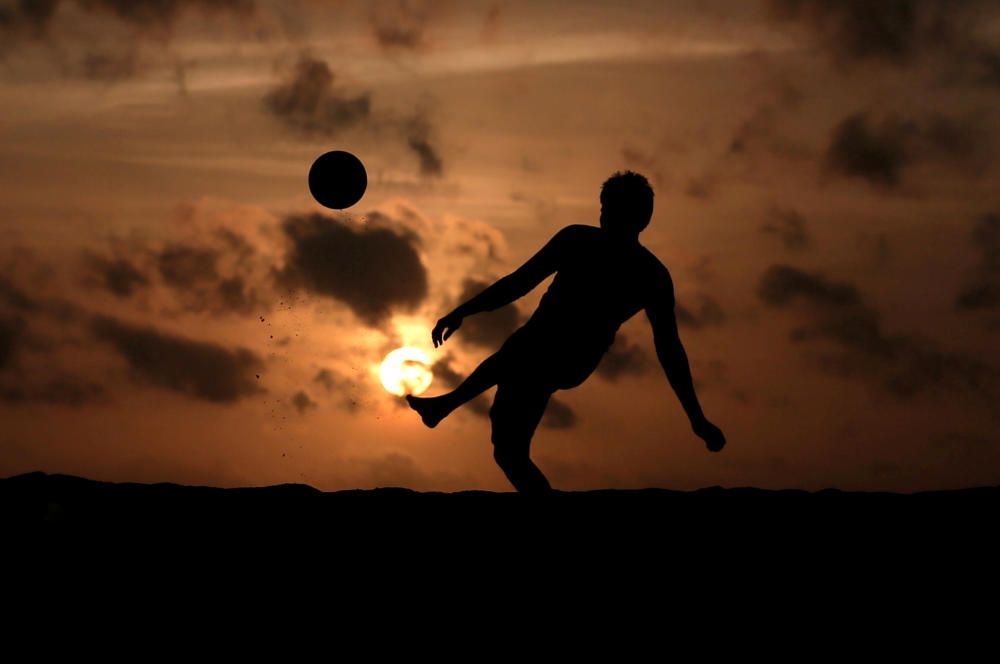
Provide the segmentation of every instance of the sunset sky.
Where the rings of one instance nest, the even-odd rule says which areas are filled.
[[[0,0],[0,477],[38,470],[109,480],[238,486],[301,482],[327,490],[393,485],[422,490],[511,489],[493,460],[485,402],[473,402],[431,431],[378,381],[379,362],[391,349],[415,345],[435,362],[431,396],[453,387],[531,313],[547,283],[511,308],[473,319],[437,350],[429,330],[453,306],[524,262],[563,225],[598,223],[600,185],[617,169],[646,174],[656,193],[652,223],[639,239],[672,271],[681,333],[705,413],[728,435],[727,449],[713,455],[693,433],[655,357],[646,316],[627,321],[603,366],[580,388],[559,392],[533,442],[533,458],[558,489],[738,487],[914,491],[1000,483],[1000,346],[1000,196],[996,159],[1000,129],[1000,4],[983,0],[819,0],[584,2],[229,0]],[[341,214],[317,205],[305,184],[312,159],[334,148],[353,152],[366,164],[370,184],[361,202]]]

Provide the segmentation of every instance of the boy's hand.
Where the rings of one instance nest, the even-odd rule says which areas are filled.
[[[441,318],[432,331],[432,339],[435,349],[445,341],[462,325],[463,318],[452,312]]]
[[[692,429],[694,433],[705,441],[706,446],[709,451],[716,452],[720,451],[725,446],[726,442],[725,436],[720,429],[705,418],[692,422]]]

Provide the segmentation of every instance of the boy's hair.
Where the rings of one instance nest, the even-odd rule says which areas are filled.
[[[649,224],[653,209],[654,192],[647,179],[642,174],[627,170],[616,172],[603,183],[600,196],[602,202],[614,207],[617,213],[623,216],[622,220],[626,223],[636,232],[641,232]]]

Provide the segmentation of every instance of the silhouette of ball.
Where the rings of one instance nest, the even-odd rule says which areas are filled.
[[[362,197],[367,187],[367,174],[361,161],[354,155],[345,151],[330,151],[318,157],[311,166],[308,178],[310,192],[318,203],[328,208],[341,210],[356,204]]]

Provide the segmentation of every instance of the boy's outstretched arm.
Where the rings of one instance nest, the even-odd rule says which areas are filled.
[[[529,292],[557,269],[558,259],[564,251],[568,235],[573,231],[571,226],[561,230],[541,249],[518,269],[500,279],[440,319],[432,331],[432,339],[435,348],[451,336],[460,326],[464,317],[485,311],[492,311],[516,300]]]
[[[673,303],[672,286],[669,291],[646,307],[646,313],[652,327],[657,356],[673,389],[690,420],[693,432],[705,441],[707,448],[711,451],[720,451],[724,446],[726,441],[722,431],[707,419],[702,410],[696,394],[687,356],[679,337]]]

